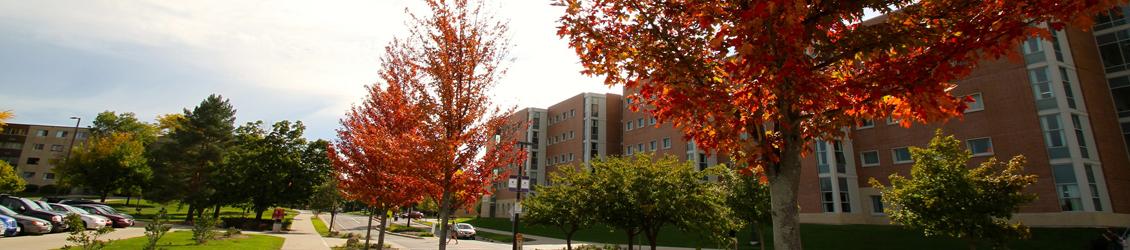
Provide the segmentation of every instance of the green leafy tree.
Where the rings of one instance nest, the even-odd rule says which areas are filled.
[[[0,160],[0,193],[14,193],[19,192],[24,190],[26,185],[26,181],[17,174],[14,167],[10,165],[6,161]]]
[[[595,221],[593,217],[594,212],[591,206],[581,204],[593,204],[589,192],[599,187],[592,187],[592,175],[586,171],[578,171],[573,167],[566,166],[560,168],[551,175],[550,179],[555,185],[539,187],[536,194],[521,202],[523,207],[529,211],[525,214],[525,220],[532,224],[552,226],[561,230],[566,236],[567,249],[572,250],[571,240],[578,230],[590,227]]]
[[[151,193],[147,197],[165,200],[178,200],[189,205],[189,212],[186,221],[192,221],[195,215],[201,214],[204,208],[216,205],[212,200],[216,191],[212,177],[223,164],[234,142],[235,118],[235,110],[228,100],[218,95],[210,95],[192,110],[184,109],[183,118],[171,117],[169,121],[161,120],[161,127],[171,128],[166,136],[168,140],[160,143],[153,154],[159,163],[154,166],[156,175],[154,181],[160,185],[153,185]]]
[[[306,205],[314,195],[317,185],[325,183],[331,171],[329,160],[325,150],[327,143],[321,140],[311,142],[302,138],[305,127],[300,121],[292,123],[284,120],[274,124],[270,132],[260,128],[262,122],[250,123],[238,129],[236,147],[229,163],[223,171],[225,175],[214,178],[221,181],[216,185],[239,183],[237,187],[231,187],[229,196],[246,197],[256,215],[256,219],[261,219],[264,212],[269,208],[279,205]],[[238,180],[227,180],[236,176]]]
[[[659,231],[662,227],[670,225],[688,232],[697,232],[707,240],[724,245],[729,231],[737,228],[737,222],[732,220],[733,212],[725,205],[725,195],[717,195],[726,191],[721,185],[703,181],[710,173],[719,170],[701,171],[695,170],[691,163],[678,161],[672,154],[655,160],[651,154],[639,154],[630,157],[613,157],[592,162],[592,186],[588,192],[595,202],[590,203],[595,211],[595,216],[602,223],[622,230],[627,234],[630,247],[638,234],[643,233],[648,240],[651,249],[655,249]]]
[[[974,168],[967,168],[972,153],[962,147],[962,143],[951,135],[945,136],[939,129],[927,148],[910,147],[912,158],[915,162],[911,170],[911,179],[894,174],[889,177],[891,187],[886,187],[873,177],[869,182],[881,192],[883,201],[888,204],[884,210],[893,222],[921,231],[928,236],[947,236],[966,240],[972,250],[980,243],[985,242],[1000,246],[1009,238],[1027,238],[1030,234],[1028,228],[1022,224],[1009,222],[1013,213],[1018,211],[1020,206],[1035,200],[1035,194],[1024,192],[1025,188],[1037,180],[1037,175],[1023,175],[1024,156],[1016,156],[1006,164],[999,162],[993,157]]]
[[[132,134],[128,133],[114,132],[114,133],[91,137],[87,142],[72,151],[69,157],[63,160],[54,170],[59,176],[60,183],[69,186],[77,186],[88,187],[99,194],[103,203],[109,194],[136,185],[136,182],[148,179],[152,172],[144,155],[145,149],[140,141]]]
[[[734,212],[736,217],[753,229],[753,239],[757,239],[761,250],[765,248],[764,235],[760,226],[771,222],[771,208],[769,187],[763,178],[764,174],[755,169],[745,168],[738,168],[742,169],[756,171],[744,174],[737,170],[728,169],[720,171],[719,178],[722,183],[728,188],[726,199],[726,204]]]
[[[137,119],[135,114],[131,112],[125,112],[118,114],[112,111],[103,111],[97,115],[92,123],[93,125],[90,130],[92,136],[107,136],[114,133],[128,133],[133,135],[144,144],[147,145],[155,141],[158,133],[158,128],[151,124],[143,122]]]

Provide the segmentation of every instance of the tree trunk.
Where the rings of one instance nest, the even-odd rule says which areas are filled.
[[[408,215],[407,218],[406,226],[411,227],[412,211],[412,207],[409,207],[407,215]]]
[[[440,203],[440,207],[439,216],[438,220],[440,224],[440,232],[437,233],[440,238],[439,243],[439,250],[446,250],[447,245],[448,233],[448,221],[450,213],[449,210],[451,207],[451,195],[449,187],[445,186],[442,195]]]
[[[371,231],[372,224],[373,210],[372,208],[367,208],[369,215],[368,214],[366,233],[364,247],[363,249],[369,249],[370,245]]]
[[[256,211],[256,215],[255,219],[256,221],[261,220],[263,215],[266,210],[267,209],[257,209]]]
[[[126,199],[125,204],[128,208],[128,206],[131,200],[131,196],[129,195],[127,195],[127,201]]]
[[[657,245],[656,240],[659,229],[657,228],[653,230],[645,230],[645,232],[646,236],[649,241],[649,245],[651,250],[655,250],[657,249]]]
[[[776,250],[799,250],[803,249],[800,235],[798,215],[797,193],[800,175],[800,155],[804,143],[797,132],[791,132],[783,131],[785,139],[784,147],[781,154],[781,160],[778,164],[770,166],[769,175],[774,244]]]
[[[633,248],[634,242],[634,238],[635,234],[634,234],[632,229],[626,229],[625,231],[627,232],[628,236],[628,249],[631,250],[635,248]]]
[[[109,193],[109,191],[106,191],[102,192],[100,201],[101,203],[105,203],[105,201]]]
[[[334,201],[331,206],[331,220],[329,226],[329,232],[333,232],[336,213],[336,207],[337,203],[338,202]]]
[[[188,223],[192,222],[194,217],[193,215],[195,214],[195,206],[191,205],[189,205],[189,206],[186,217],[185,222]]]
[[[753,228],[754,238],[758,239],[758,245],[760,250],[765,250],[765,244],[764,240],[763,233],[760,228],[760,223],[756,222],[756,219],[753,224]]]
[[[215,209],[213,212],[213,219],[217,219],[219,218],[221,206],[216,204]]]
[[[571,244],[571,240],[576,231],[577,230],[575,230],[568,232],[566,235],[567,250],[572,250]]]
[[[381,214],[381,221],[380,230],[378,238],[378,244],[377,249],[379,250],[383,250],[385,235],[385,233],[387,229],[387,223],[388,221],[387,210]]]

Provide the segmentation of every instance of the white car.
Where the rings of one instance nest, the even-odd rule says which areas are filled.
[[[475,228],[471,225],[466,223],[459,223],[455,224],[455,229],[458,238],[474,238],[476,233],[476,232]]]
[[[107,225],[112,223],[110,219],[100,215],[92,214],[82,209],[76,208],[68,205],[56,203],[50,204],[52,210],[69,214],[78,214],[81,218],[83,220],[84,224],[87,229],[101,229]]]

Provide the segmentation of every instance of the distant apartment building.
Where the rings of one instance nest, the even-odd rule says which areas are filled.
[[[620,121],[622,109],[622,98],[618,94],[582,93],[550,106],[546,109],[536,108],[527,108],[518,110],[509,116],[510,124],[520,124],[519,128],[506,131],[508,138],[518,138],[519,141],[528,142],[534,145],[524,147],[528,157],[522,167],[524,175],[528,177],[531,186],[549,185],[548,175],[560,167],[571,166],[586,166],[591,159],[596,159],[609,155],[619,155],[621,138]],[[508,190],[506,181],[492,185],[493,195],[484,195],[479,212],[483,217],[506,217],[513,213],[517,194]],[[516,175],[518,166],[510,166],[508,173]]]
[[[8,123],[0,134],[0,160],[6,161],[10,165],[14,167],[16,173],[23,177],[27,184],[36,186],[55,185],[57,177],[53,171],[56,161],[63,158],[73,145],[81,144],[88,136],[89,131],[85,128],[80,128],[76,131],[75,127],[23,124]]]

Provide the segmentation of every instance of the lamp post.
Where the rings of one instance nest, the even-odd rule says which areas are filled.
[[[524,173],[523,166],[524,164],[518,164],[518,170],[516,194],[516,204],[515,208],[521,208],[522,193],[525,191],[522,188]],[[520,214],[516,210],[513,214],[514,218],[513,221],[512,250],[518,250],[520,249],[518,237]],[[518,144],[524,148],[526,146],[535,147],[537,145],[529,142],[519,141]]]
[[[80,124],[81,122],[81,117],[77,117],[73,116],[69,118],[72,119],[76,120],[76,124],[74,128],[69,148],[67,150],[65,155],[66,155],[65,159],[69,159],[70,154],[73,149],[77,136],[77,132]]]

